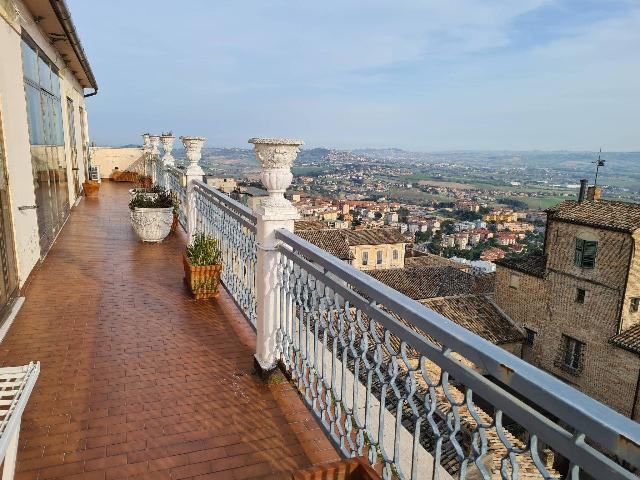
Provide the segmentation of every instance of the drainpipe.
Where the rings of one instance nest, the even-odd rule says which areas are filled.
[[[66,36],[86,75],[90,85],[95,91],[83,96],[87,97],[97,94],[98,88],[97,83],[79,39],[74,25],[72,21],[71,16],[64,0],[48,0],[64,31]]]

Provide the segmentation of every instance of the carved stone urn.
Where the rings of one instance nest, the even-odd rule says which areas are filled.
[[[155,156],[159,155],[159,150],[160,136],[151,134],[150,133],[149,138],[151,146],[151,153],[154,157]]]
[[[164,134],[160,136],[160,141],[162,145],[164,154],[161,160],[164,166],[175,166],[175,160],[172,155],[173,144],[175,140],[175,136],[171,134]]]
[[[186,156],[189,163],[185,172],[187,176],[197,176],[204,175],[204,172],[198,163],[201,157],[201,152],[205,141],[205,137],[187,136],[181,136],[180,139],[184,146],[186,152]]]
[[[256,157],[260,162],[262,167],[261,176],[262,182],[265,186],[269,194],[269,198],[262,202],[262,206],[266,207],[281,208],[291,208],[291,204],[284,196],[284,194],[291,183],[293,178],[291,167],[299,152],[299,148],[304,142],[300,140],[286,139],[256,138],[250,138],[249,143],[253,143]]]

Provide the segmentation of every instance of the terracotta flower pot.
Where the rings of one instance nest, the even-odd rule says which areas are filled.
[[[153,184],[151,177],[145,177],[139,180],[139,184],[141,188],[150,188],[154,185]]]
[[[291,480],[324,480],[328,479],[335,480],[378,480],[381,478],[378,474],[363,457],[353,458],[324,464],[304,470],[300,470],[292,474]]]
[[[194,296],[196,300],[217,297],[219,293],[219,288],[221,272],[223,267],[222,263],[212,265],[200,266],[192,265],[185,253],[183,255],[183,262],[185,274],[185,282]]]
[[[99,193],[100,183],[97,181],[89,180],[82,183],[86,198],[97,198]]]
[[[171,227],[171,232],[176,232],[179,224],[179,217],[178,213],[174,212],[173,215],[173,221]]]

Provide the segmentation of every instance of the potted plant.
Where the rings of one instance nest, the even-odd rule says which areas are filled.
[[[294,472],[291,477],[292,480],[321,480],[325,479],[340,480],[378,480],[382,477],[372,468],[364,457],[356,457],[335,462],[322,464],[321,465]]]
[[[187,246],[186,251],[183,255],[183,260],[185,275],[185,282],[197,300],[201,299],[217,297],[221,273],[223,266],[221,262],[221,252],[219,247],[219,243],[212,235],[203,233],[197,233],[194,237],[192,243]]]
[[[83,188],[86,198],[97,198],[99,193],[100,183],[94,180],[87,180],[82,184]]]
[[[130,200],[129,205],[131,212],[131,219],[134,230],[142,242],[161,242],[169,234],[173,218],[173,201],[171,195],[168,191],[164,190],[153,196],[142,194],[137,194]]]
[[[136,187],[129,190],[130,198],[137,196],[135,195],[140,195],[152,197],[156,197],[160,193],[165,192],[165,189],[161,186],[155,185],[151,187]]]

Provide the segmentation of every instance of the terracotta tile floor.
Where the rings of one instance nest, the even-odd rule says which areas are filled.
[[[336,459],[337,454],[291,386],[285,382],[267,387],[251,374],[255,335],[226,292],[216,301],[192,302],[183,287],[180,255],[185,241],[184,234],[173,234],[160,245],[138,244],[129,223],[127,205],[129,184],[103,183],[99,200],[84,200],[74,209],[63,231],[26,291],[26,302],[0,347],[0,365],[21,365],[33,360],[41,361],[42,371],[23,418],[18,457],[18,479],[114,479],[118,478],[199,479],[287,478],[281,473]]]

